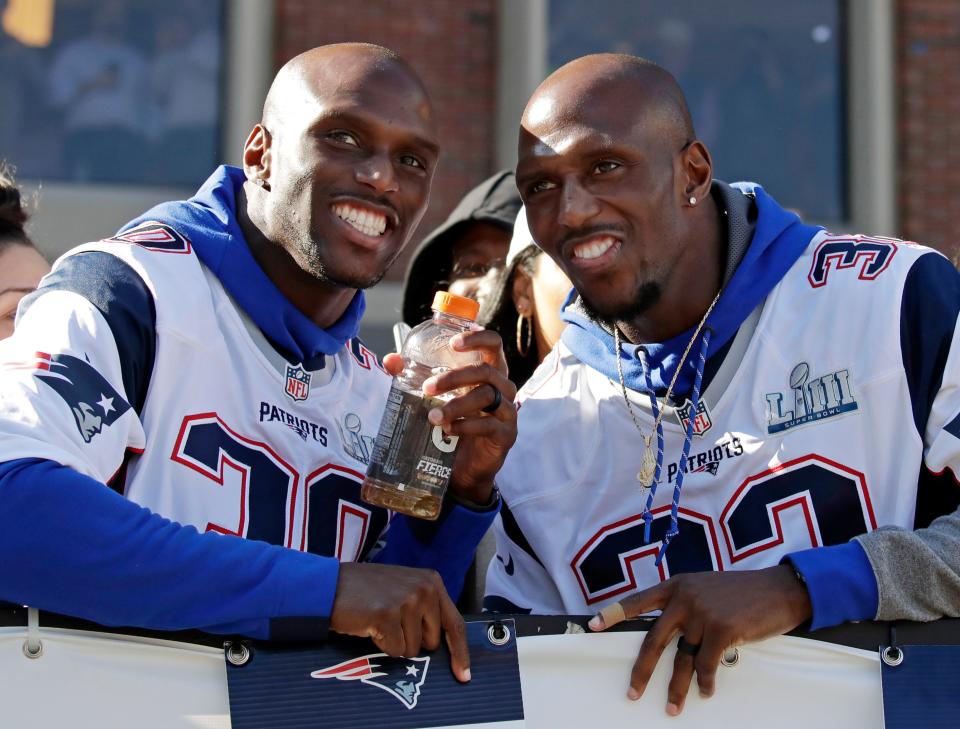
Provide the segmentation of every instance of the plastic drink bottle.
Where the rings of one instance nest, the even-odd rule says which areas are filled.
[[[434,426],[427,419],[428,412],[461,393],[448,392],[429,398],[422,395],[422,383],[429,377],[480,361],[479,353],[453,351],[449,342],[454,335],[472,329],[479,309],[478,302],[442,290],[436,293],[432,306],[434,316],[412,329],[404,342],[401,354],[404,361],[404,370],[394,378],[360,495],[364,501],[398,512],[434,521],[439,515],[452,470],[458,437],[445,435],[441,426]]]

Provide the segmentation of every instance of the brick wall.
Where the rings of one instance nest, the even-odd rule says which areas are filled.
[[[328,43],[348,41],[372,42],[391,48],[410,62],[425,82],[438,113],[442,158],[434,180],[430,207],[406,253],[410,254],[418,241],[443,220],[465,192],[493,172],[496,59],[496,0],[417,0],[413,3],[394,0],[319,1],[315,0],[276,0],[276,67],[304,50]],[[406,256],[394,266],[387,278],[400,279],[406,267]]]
[[[951,255],[960,253],[960,3],[955,0],[897,0],[899,119],[899,171],[900,225],[902,236],[934,246]]]

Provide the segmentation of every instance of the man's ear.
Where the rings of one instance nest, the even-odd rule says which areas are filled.
[[[514,269],[511,285],[511,297],[515,308],[520,315],[526,317],[532,316],[534,311],[533,300],[532,282],[530,277],[519,266]]]
[[[681,192],[684,204],[694,206],[709,195],[712,182],[712,162],[709,151],[705,145],[699,140],[695,140],[687,145],[681,153],[681,162],[682,174],[679,179],[683,182],[683,188]]]
[[[257,123],[246,140],[243,152],[243,168],[247,179],[261,187],[269,188],[271,157],[271,135],[264,125]]]

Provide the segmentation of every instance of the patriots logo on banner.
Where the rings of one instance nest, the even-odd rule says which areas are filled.
[[[112,425],[116,420],[130,409],[130,405],[119,395],[105,378],[86,361],[67,354],[51,355],[37,351],[34,366],[36,370],[35,376],[56,391],[72,410],[78,431],[87,444],[106,427]]]
[[[293,401],[302,401],[308,398],[311,379],[311,374],[304,369],[301,364],[295,366],[287,365],[286,370],[285,392]]]
[[[712,418],[705,402],[701,399],[697,405],[697,409],[693,424],[693,435],[702,436],[713,427]],[[677,416],[682,427],[686,430],[690,421],[692,405],[688,400],[683,407],[677,409]]]
[[[402,658],[394,658],[382,653],[376,653],[345,661],[330,667],[314,671],[310,674],[313,679],[336,679],[342,681],[360,681],[365,684],[375,686],[388,692],[405,705],[408,710],[416,707],[421,687],[425,683],[430,657]]]

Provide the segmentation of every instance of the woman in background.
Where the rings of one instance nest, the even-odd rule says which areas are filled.
[[[25,231],[25,225],[29,217],[22,203],[20,193],[8,168],[0,165],[0,340],[12,335],[18,303],[25,295],[35,290],[40,280],[50,269],[49,264],[38,251]]]
[[[571,282],[551,258],[543,254],[533,241],[527,225],[525,211],[521,208],[515,222],[506,262],[481,310],[478,321],[484,327],[498,332],[502,339],[511,379],[519,388],[528,380],[559,339],[565,325],[560,316],[560,310],[572,288]]]

